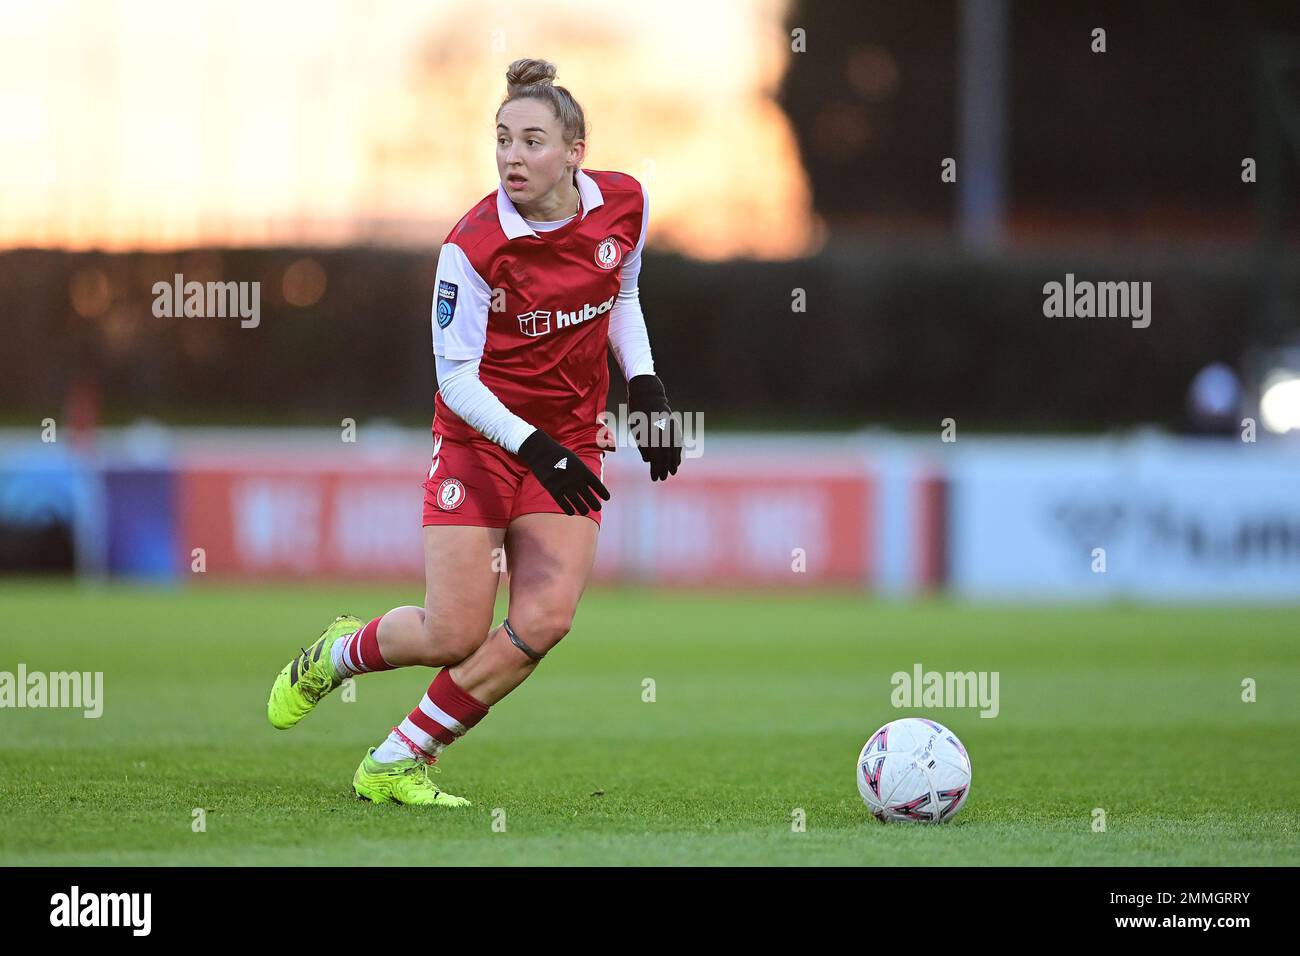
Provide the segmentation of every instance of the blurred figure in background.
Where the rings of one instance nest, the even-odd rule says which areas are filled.
[[[1206,434],[1234,434],[1239,426],[1238,414],[1240,410],[1242,391],[1241,381],[1233,369],[1223,362],[1214,362],[1201,369],[1193,379],[1188,389],[1187,402],[1188,425],[1191,431]]]

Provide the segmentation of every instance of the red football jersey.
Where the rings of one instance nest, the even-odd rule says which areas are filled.
[[[558,229],[537,233],[525,222],[501,186],[471,209],[449,233],[439,254],[433,321],[434,354],[453,360],[480,358],[479,378],[511,412],[574,449],[594,443],[609,386],[607,358],[609,316],[619,291],[621,271],[635,258],[638,266],[645,235],[646,198],[641,183],[624,173],[578,170],[576,177],[580,198],[579,214]],[[482,436],[446,406],[439,393],[435,402],[437,429],[458,440]]]

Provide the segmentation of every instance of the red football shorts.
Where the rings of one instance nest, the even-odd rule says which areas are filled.
[[[485,438],[460,440],[447,437],[434,431],[434,451],[428,477],[424,483],[423,525],[464,525],[505,529],[514,518],[531,513],[565,513],[522,461],[508,451]],[[593,445],[587,448],[571,448],[603,482],[603,450]],[[602,512],[592,511],[587,516],[599,525]]]

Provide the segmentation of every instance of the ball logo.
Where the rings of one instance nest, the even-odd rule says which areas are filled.
[[[601,269],[610,270],[616,267],[621,262],[622,252],[620,245],[613,236],[601,240],[595,251],[595,262]]]
[[[454,478],[447,478],[440,484],[437,497],[438,506],[445,511],[452,511],[461,504],[465,496],[464,486],[460,481]]]

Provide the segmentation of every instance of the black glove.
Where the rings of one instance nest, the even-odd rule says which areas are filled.
[[[599,479],[573,451],[558,443],[539,428],[520,445],[518,455],[567,515],[587,515],[590,510],[601,511],[601,506],[598,497],[610,500],[610,493]]]
[[[652,481],[665,480],[669,475],[676,473],[682,459],[682,436],[672,417],[663,384],[656,375],[637,375],[628,382],[629,413],[642,412],[646,418],[646,425],[632,428],[632,435],[644,461],[650,464]]]

